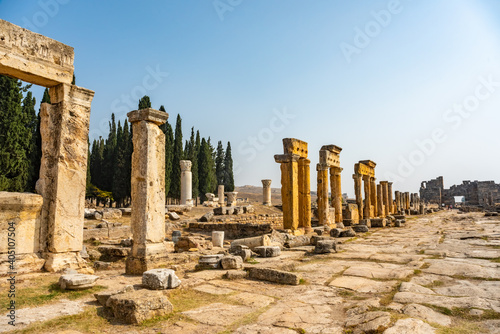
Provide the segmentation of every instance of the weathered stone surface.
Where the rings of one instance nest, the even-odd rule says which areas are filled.
[[[168,215],[169,219],[175,221],[179,220],[180,218],[178,214],[174,212],[169,212]]]
[[[405,319],[400,319],[396,322],[394,326],[388,329],[383,332],[385,334],[400,334],[404,333],[421,334],[432,334],[436,333],[435,329],[428,324],[421,320],[410,318]]]
[[[153,291],[144,289],[136,291],[113,295],[107,300],[107,306],[111,308],[116,319],[123,322],[131,324],[138,324],[146,320],[156,316],[162,316],[170,313],[173,311],[173,307],[164,294],[160,291]]]
[[[183,312],[182,314],[200,323],[215,326],[227,326],[241,319],[252,311],[252,308],[247,306],[237,305],[231,305],[219,303],[212,304],[206,305],[196,309]]]
[[[130,248],[126,247],[112,246],[100,246],[99,245],[98,250],[102,255],[105,258],[121,257],[125,257],[129,255],[130,251]]]
[[[130,208],[120,208],[118,209],[122,212],[122,216],[130,216],[132,212],[132,209]]]
[[[225,256],[222,254],[216,254],[212,255],[206,255],[200,256],[198,266],[197,264],[196,269],[200,270],[207,269],[216,269],[220,268],[220,263],[221,259]]]
[[[243,211],[243,213],[248,214],[254,213],[255,211],[255,207],[252,205],[247,205],[242,207]]]
[[[437,312],[425,306],[418,304],[409,304],[404,306],[402,310],[403,313],[408,315],[412,317],[419,318],[431,323],[436,323],[443,326],[450,326],[452,321],[450,317],[443,314]]]
[[[368,226],[364,225],[356,224],[358,225],[353,225],[352,228],[356,233],[364,233],[369,232],[369,230]]]
[[[224,276],[224,278],[231,280],[242,279],[243,279],[248,277],[248,273],[247,271],[237,270],[228,270]]]
[[[165,208],[167,212],[174,212],[178,214],[183,214],[191,211],[192,209],[193,208],[189,205],[166,205]]]
[[[221,259],[221,265],[223,269],[241,269],[243,266],[243,262],[242,257],[239,256],[227,255]]]
[[[389,326],[390,322],[390,313],[379,311],[374,312],[370,312],[364,313],[350,317],[345,323],[345,327],[352,327],[356,326],[356,331],[360,333],[381,332]]]
[[[181,283],[180,279],[176,275],[174,270],[170,269],[153,269],[147,271],[143,273],[142,278],[142,285],[149,289],[153,290],[157,290],[172,289],[178,287]]]
[[[356,236],[356,235],[355,231],[351,228],[347,228],[349,229],[344,230],[340,233],[339,237],[347,237],[351,238]]]
[[[300,277],[298,274],[289,272],[272,269],[264,268],[251,268],[249,272],[249,278],[254,279],[268,281],[281,284],[296,285],[300,284]]]
[[[80,256],[80,252],[67,252],[65,253],[48,253],[45,255],[46,259],[44,267],[47,271],[54,272],[58,272],[66,268],[75,268],[73,269],[86,268],[88,263]]]
[[[0,74],[5,74],[28,82],[47,87],[52,87],[62,83],[71,85],[73,73],[74,49],[71,47],[49,38],[22,28],[4,20],[0,20]]]
[[[316,243],[314,252],[317,254],[323,254],[336,252],[336,244],[335,240],[321,240]]]
[[[23,273],[31,273],[41,271],[45,264],[45,259],[41,257],[40,253],[32,253],[28,254],[24,254],[16,255],[15,269],[18,274]],[[4,275],[11,271],[11,263],[9,260],[7,252],[6,254],[0,254],[0,273]]]
[[[189,249],[193,249],[193,248],[209,250],[213,248],[213,246],[212,242],[204,239],[200,237],[190,236],[188,237],[179,237],[178,241],[175,244],[175,252],[180,252],[189,251]]]
[[[214,216],[214,212],[212,211],[206,213],[200,218],[200,222],[208,222],[212,221]]]
[[[269,237],[270,236],[264,235],[262,236],[255,237],[240,239],[234,240],[231,244],[231,248],[238,245],[244,245],[248,247],[252,250],[253,250],[257,247],[262,246],[269,246],[271,245],[271,241]]]
[[[107,208],[105,209],[104,209],[100,212],[102,216],[102,219],[118,219],[122,217],[122,211],[119,209]]]
[[[413,270],[405,267],[392,264],[376,263],[363,263],[365,264],[350,267],[343,273],[346,275],[362,277],[370,278],[387,279],[403,279],[413,274]]]
[[[330,230],[330,236],[336,238],[340,236],[343,230],[340,228],[334,228]]]
[[[396,281],[384,281],[382,282],[360,277],[346,276],[342,276],[334,279],[329,285],[332,286],[343,288],[363,293],[383,293],[390,292],[393,288],[398,282]]]
[[[131,292],[135,290],[134,289],[132,285],[128,285],[122,289],[116,290],[108,290],[101,292],[95,293],[94,296],[99,303],[103,306],[107,306],[107,302],[111,296],[127,292]]]
[[[285,242],[284,246],[288,248],[299,247],[303,246],[310,245],[311,241],[311,237],[308,235],[304,235],[300,236],[296,236],[289,239]]]
[[[9,232],[15,231],[15,236],[10,238],[15,240],[15,250],[16,254],[24,254],[35,253],[41,250],[39,230],[40,230],[40,218],[43,201],[42,196],[34,194],[6,192],[0,191],[0,254],[7,253],[9,245]],[[0,26],[4,22],[0,19]]]
[[[258,254],[258,256],[263,257],[276,257],[280,255],[281,254],[281,250],[279,246],[260,246],[254,248],[254,252]]]
[[[223,247],[224,243],[224,231],[212,231],[212,242],[214,247]]]
[[[387,223],[387,220],[385,219],[376,219],[372,218],[371,220],[370,218],[371,226],[372,227],[385,227]]]
[[[395,302],[407,304],[415,303],[422,304],[428,304],[442,307],[451,308],[457,307],[458,308],[468,308],[491,309],[497,312],[500,312],[500,303],[497,301],[492,301],[476,297],[453,297],[421,294],[409,292],[397,292],[393,299]]]
[[[109,262],[99,261],[95,261],[93,265],[96,270],[105,270],[110,268],[111,267],[111,263]]]
[[[59,286],[64,290],[76,290],[89,288],[94,286],[96,281],[100,277],[95,275],[75,274],[64,275],[60,276],[59,281]]]

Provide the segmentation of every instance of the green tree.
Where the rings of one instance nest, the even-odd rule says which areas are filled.
[[[125,200],[129,195],[128,191],[127,183],[130,183],[130,179],[127,179],[128,174],[127,167],[127,156],[129,137],[128,129],[128,125],[125,120],[123,128],[122,127],[119,120],[117,131],[117,139],[116,154],[114,164],[114,169],[113,184],[112,191],[114,200],[117,202],[117,206],[123,207]]]
[[[26,190],[27,184],[30,174],[30,163],[28,154],[31,143],[32,135],[31,129],[26,124],[30,121],[21,104],[23,98],[22,91],[28,87],[23,88],[20,81],[9,77],[0,75],[0,111],[3,115],[0,119],[0,190],[21,192]],[[30,103],[25,100],[27,108]]]
[[[190,139],[186,145],[185,155],[185,159],[190,160],[192,164],[191,168],[192,176],[192,190],[193,188],[192,194],[196,201],[199,193],[198,188],[198,154],[194,130],[192,126]]]
[[[170,189],[170,197],[180,199],[180,179],[181,175],[180,164],[180,160],[183,160],[183,155],[182,124],[182,120],[179,114],[177,116],[175,130],[174,143],[173,152],[172,171]]]
[[[165,196],[166,198],[170,197],[170,191],[172,179],[173,165],[174,138],[173,130],[172,127],[168,121],[167,121],[160,127],[165,135]],[[158,110],[167,112],[166,111],[163,105]]]
[[[114,172],[114,164],[117,142],[117,131],[114,112],[111,116],[111,120],[109,123],[109,127],[110,131],[107,138],[104,149],[103,173],[102,187],[99,188],[106,191],[112,191]]]
[[[219,141],[217,147],[215,162],[215,166],[217,183],[219,185],[223,185],[224,183],[224,177],[225,173],[224,164],[225,155],[223,146],[221,141]]]
[[[24,99],[22,105],[22,111],[26,121],[26,125],[29,130],[30,135],[29,142],[27,137],[26,139],[25,148],[28,161],[28,165],[29,173],[27,183],[24,190],[32,192],[35,190],[35,185],[39,175],[40,160],[41,158],[38,153],[37,140],[37,131],[39,131],[39,121],[35,110],[36,100],[32,95],[32,92],[28,91]]]
[[[139,110],[147,108],[151,108],[151,104],[149,96],[145,95],[139,100],[138,107]]]
[[[230,192],[234,191],[235,186],[234,185],[233,164],[230,141],[229,143],[229,140],[228,142],[225,154],[224,165],[224,171],[225,169],[224,178],[224,182],[225,190]]]
[[[201,201],[204,202],[206,199],[206,193],[210,193],[213,192],[213,185],[215,177],[215,174],[213,166],[213,161],[211,152],[210,147],[207,141],[203,138],[202,140],[198,157],[198,162],[199,188]]]

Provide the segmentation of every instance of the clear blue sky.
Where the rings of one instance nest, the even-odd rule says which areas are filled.
[[[395,189],[417,192],[421,181],[443,175],[447,186],[469,179],[500,181],[500,126],[500,2],[495,0],[350,1],[318,0],[203,0],[152,1],[0,0],[0,18],[58,40],[75,48],[75,71],[78,85],[95,91],[91,116],[91,139],[107,133],[107,123],[113,111],[123,121],[126,112],[137,108],[137,99],[128,100],[127,96],[149,95],[155,108],[165,105],[172,124],[179,112],[183,120],[184,137],[188,137],[192,126],[213,141],[232,141],[236,185],[260,185],[260,179],[272,178],[274,187],[280,187],[280,171],[272,156],[282,152],[281,138],[294,137],[308,142],[311,162],[312,190],[316,188],[316,166],[321,145],[334,144],[342,147],[343,191],[353,195],[352,167],[358,160],[371,159],[377,163],[376,176],[378,180],[395,179]],[[42,90],[38,88],[37,96],[40,101]]]

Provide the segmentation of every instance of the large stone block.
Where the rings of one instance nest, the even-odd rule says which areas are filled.
[[[381,219],[371,219],[371,227],[385,227],[387,224],[387,220],[383,218]]]
[[[241,239],[234,240],[231,244],[231,248],[232,248],[238,245],[244,245],[248,247],[252,250],[253,250],[257,247],[262,246],[269,246],[271,245],[271,241],[269,237],[267,235],[263,235],[263,236],[254,237]]]
[[[215,254],[213,255],[204,255],[200,256],[198,264],[196,267],[197,270],[212,269],[216,269],[220,268],[220,264],[221,260],[224,256],[223,254]]]
[[[74,49],[71,47],[42,35],[35,33],[6,21],[0,19],[0,73],[21,79],[21,80],[42,86],[49,87],[55,86],[61,83],[71,84],[73,75]]]
[[[16,255],[35,253],[40,250],[40,218],[43,199],[40,195],[25,193],[20,193],[0,192],[0,254],[7,254],[10,249],[9,246],[14,248]],[[10,232],[10,238],[15,241],[9,240]]]
[[[260,246],[255,248],[254,247],[254,252],[255,252],[261,257],[265,257],[263,258],[270,257],[276,257],[280,255],[281,254],[281,250],[279,246]]]
[[[241,269],[243,266],[243,260],[241,256],[225,255],[221,260],[221,265],[223,269]]]
[[[142,278],[142,284],[147,288],[152,290],[156,290],[171,289],[178,287],[181,283],[180,279],[175,275],[175,271],[171,269],[153,269],[147,271],[143,273]]]
[[[336,244],[335,240],[321,240],[316,243],[316,244],[314,252],[317,254],[321,254],[330,253],[336,252]]]
[[[94,286],[96,281],[100,276],[81,274],[70,274],[68,275],[64,275],[60,276],[59,281],[59,286],[64,290],[77,290],[90,288]]]
[[[300,285],[300,277],[298,274],[289,272],[272,269],[264,268],[251,268],[249,272],[249,278],[258,280],[262,280],[281,284],[296,285]]]
[[[173,311],[173,305],[168,300],[162,291],[153,291],[144,289],[136,291],[113,295],[108,299],[107,304],[112,310],[116,319],[123,322],[131,324],[139,324],[146,320],[154,317],[167,315]]]

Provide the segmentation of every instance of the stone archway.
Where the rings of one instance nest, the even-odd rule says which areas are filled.
[[[79,254],[83,244],[83,230],[90,107],[95,92],[71,84],[73,76],[74,48],[49,38],[22,28],[6,21],[0,19],[0,74],[10,76],[31,83],[49,88],[52,104],[41,104],[42,159],[39,179],[35,190],[44,198],[40,216],[39,245],[45,259],[45,270],[57,271],[65,267],[79,267],[84,263]]]

